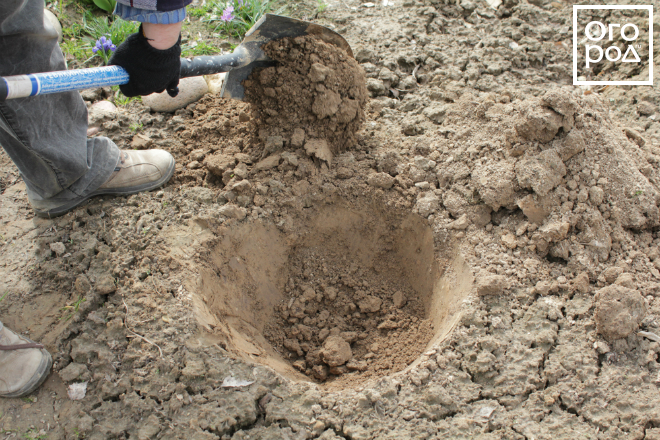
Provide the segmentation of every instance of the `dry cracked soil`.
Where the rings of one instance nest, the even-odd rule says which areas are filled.
[[[34,218],[17,171],[5,154],[0,155],[0,318],[9,327],[45,344],[54,357],[53,372],[43,386],[29,398],[0,400],[0,438],[5,439],[382,439],[660,439],[660,248],[660,94],[651,86],[572,86],[572,3],[548,0],[487,2],[476,0],[379,0],[376,4],[342,0],[330,4],[315,20],[343,34],[356,58],[315,39],[282,40],[269,49],[280,65],[254,73],[246,85],[249,102],[229,101],[210,95],[172,114],[155,113],[137,102],[115,113],[89,113],[93,123],[124,148],[164,148],[178,159],[174,179],[159,191],[122,198],[97,198],[59,219]],[[588,79],[645,79],[648,69],[621,62],[580,72]],[[579,23],[643,20],[614,10],[596,10],[579,15]],[[91,104],[108,92],[101,90],[82,95]]]

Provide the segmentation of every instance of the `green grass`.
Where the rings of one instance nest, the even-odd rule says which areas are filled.
[[[198,40],[190,43],[182,44],[182,56],[186,57],[208,55],[216,55],[220,53],[220,49],[202,40]]]
[[[63,320],[68,320],[75,315],[78,311],[81,304],[86,301],[86,298],[85,298],[81,296],[71,305],[62,307],[60,310],[63,311],[70,311],[71,313],[67,316],[63,316],[60,320],[65,319]]]
[[[141,97],[140,96],[134,97],[127,97],[120,92],[119,86],[115,86],[117,85],[111,87],[113,91],[115,91],[116,92],[113,99],[114,104],[118,106],[125,106],[129,104],[130,102],[138,100],[141,101]]]
[[[115,45],[119,45],[130,35],[137,32],[139,28],[139,23],[135,22],[126,21],[116,17],[111,21],[106,17],[96,17],[87,11],[83,17],[83,29],[88,36],[86,37],[91,44],[91,48],[101,36],[106,36],[106,38],[110,38]]]
[[[5,291],[5,292],[2,296],[1,298],[0,296],[0,302],[8,295],[9,291]]]
[[[211,1],[208,13],[210,17],[200,20],[213,26],[215,31],[220,30],[228,36],[242,39],[245,34],[263,15],[272,11],[272,0],[231,0],[227,1]],[[233,10],[234,19],[229,22],[224,22],[221,18],[225,9],[233,5],[234,11]],[[275,13],[282,12],[277,10]]]

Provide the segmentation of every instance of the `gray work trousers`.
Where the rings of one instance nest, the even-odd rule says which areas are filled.
[[[0,103],[0,143],[17,167],[26,184],[29,200],[35,208],[49,208],[88,194],[103,184],[112,174],[119,158],[119,148],[110,140],[103,137],[87,139],[87,109],[78,91],[8,100]],[[16,75],[65,69],[64,57],[57,43],[58,35],[50,23],[44,20],[44,0],[0,0],[0,76]]]

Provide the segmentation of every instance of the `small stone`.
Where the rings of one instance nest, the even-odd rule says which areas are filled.
[[[344,339],[339,336],[329,336],[325,341],[321,350],[320,355],[324,362],[331,366],[337,366],[342,365],[352,358],[352,353],[350,345]]]
[[[309,77],[312,82],[325,82],[326,78],[333,70],[319,63],[314,63],[311,67],[309,73]]]
[[[309,156],[313,156],[330,164],[333,157],[332,153],[329,148],[327,141],[323,139],[309,139],[305,144],[305,151]]]
[[[604,338],[610,342],[627,337],[638,329],[640,323],[646,315],[646,303],[644,299],[637,290],[633,290],[619,285],[610,285],[599,290],[595,296],[596,308],[594,316],[598,333],[602,334]]]
[[[641,101],[637,106],[637,111],[640,115],[644,116],[648,116],[653,114],[656,112],[657,108],[655,105],[647,101]]]
[[[358,337],[358,333],[356,332],[350,331],[348,332],[341,332],[340,335],[346,342],[351,343],[357,341]]]
[[[511,233],[508,233],[501,237],[502,243],[509,249],[515,249],[517,246],[517,241],[515,235]]]
[[[594,186],[589,189],[589,198],[594,206],[599,206],[603,203],[604,199],[604,190],[598,186]]]
[[[278,166],[281,158],[280,154],[276,154],[265,158],[259,162],[255,166],[255,170],[260,171],[265,171],[273,168]]]
[[[577,275],[573,281],[573,285],[574,289],[580,292],[584,293],[588,293],[590,289],[589,278],[588,273],[583,272]]]
[[[85,381],[90,379],[90,373],[86,365],[74,362],[69,364],[68,366],[58,372],[60,377],[64,382],[79,381]]]
[[[247,209],[230,204],[227,204],[222,206],[219,210],[219,214],[225,217],[230,218],[241,220],[245,218],[247,214]]]
[[[223,72],[221,73],[213,74],[209,75],[205,75],[204,78],[207,84],[209,94],[215,95],[219,94],[222,90],[223,86],[227,73]]]
[[[179,92],[176,97],[170,97],[166,90],[161,93],[155,93],[142,97],[142,100],[145,105],[149,106],[152,111],[163,112],[174,112],[175,110],[183,108],[192,103],[197,101],[208,92],[209,88],[207,83],[202,76],[182,78],[179,83]]]
[[[239,193],[246,193],[250,191],[252,187],[251,183],[247,180],[242,180],[234,184],[232,189],[238,192]]]
[[[116,117],[117,109],[115,105],[108,101],[105,100],[97,102],[90,107],[88,114],[88,127],[100,127],[104,122],[112,120]]]
[[[399,309],[403,307],[406,303],[406,298],[403,292],[399,291],[395,292],[392,299],[393,299],[393,304],[395,308]]]
[[[475,284],[477,289],[477,293],[481,296],[494,295],[502,294],[509,286],[507,278],[502,275],[495,275],[482,271],[475,277],[476,279]]]
[[[84,296],[91,288],[91,284],[85,275],[79,275],[76,279],[74,283],[74,288],[79,295],[83,295]]]
[[[425,195],[418,199],[414,209],[424,218],[426,218],[431,214],[435,212],[439,209],[440,205],[440,199],[432,192],[427,192]]]
[[[153,140],[149,137],[142,134],[138,134],[133,137],[131,144],[131,148],[139,150],[145,150],[150,148],[153,144]]]
[[[304,144],[305,136],[305,131],[301,128],[296,128],[293,132],[291,139],[291,146],[295,147],[296,148],[302,148]]]
[[[391,330],[395,329],[399,327],[398,323],[395,322],[390,320],[385,320],[377,326],[378,329],[385,330]]]
[[[382,172],[380,173],[374,173],[370,174],[367,178],[367,183],[371,186],[384,189],[388,189],[392,187],[395,181],[394,177],[387,173]]]
[[[96,283],[95,288],[99,294],[104,295],[110,294],[116,291],[116,286],[113,277],[109,275],[104,275],[99,278]]]
[[[380,310],[382,302],[380,298],[373,296],[367,296],[366,298],[358,302],[358,306],[361,312],[366,313],[374,313]]]
[[[236,163],[235,157],[220,153],[211,156],[207,156],[204,160],[204,164],[209,171],[214,175],[222,177],[223,173],[226,171],[233,169]]]
[[[63,39],[63,30],[61,25],[58,19],[55,14],[53,14],[49,9],[44,9],[44,23],[45,27],[47,22],[49,24],[54,28],[57,33],[58,37],[58,43],[62,43]]]
[[[362,361],[350,360],[346,365],[347,369],[350,371],[364,371],[368,368],[368,364],[366,362]]]
[[[626,287],[630,289],[634,289],[635,285],[634,280],[632,274],[628,273],[623,273],[618,276],[614,282],[614,284],[619,285]]]
[[[284,347],[289,350],[296,353],[298,356],[302,356],[304,354],[298,341],[294,339],[285,339],[283,343]]]
[[[620,267],[614,266],[613,266],[606,269],[601,273],[601,277],[603,277],[606,283],[610,284],[615,282],[615,281],[624,271],[624,269]]]
[[[467,214],[462,214],[459,218],[452,222],[447,225],[448,229],[462,230],[466,230],[470,223]]]
[[[319,380],[326,380],[328,377],[328,367],[324,365],[315,365],[312,369],[312,375]]]
[[[66,252],[66,248],[64,244],[60,242],[55,242],[57,243],[51,243],[49,246],[50,250],[55,253],[58,257],[62,255]]]

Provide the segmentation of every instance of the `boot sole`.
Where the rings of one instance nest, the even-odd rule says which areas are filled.
[[[167,183],[173,175],[175,170],[175,161],[173,160],[171,165],[166,174],[157,181],[147,183],[140,185],[118,189],[104,189],[95,191],[86,196],[71,201],[50,210],[40,210],[35,208],[34,211],[37,216],[43,218],[53,218],[58,217],[67,213],[92,197],[103,195],[112,195],[119,196],[128,195],[151,190],[156,189]]]
[[[13,393],[3,394],[0,397],[11,398],[16,398],[25,396],[36,390],[45,381],[49,374],[52,366],[52,358],[49,352],[43,349],[42,350],[43,356],[40,364],[34,376],[32,381],[29,382],[22,388]]]

